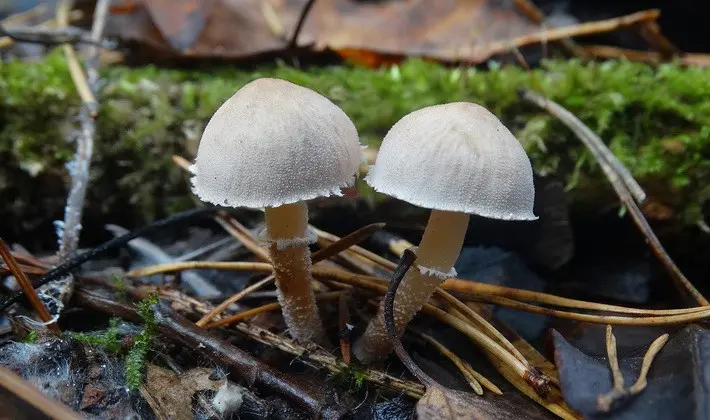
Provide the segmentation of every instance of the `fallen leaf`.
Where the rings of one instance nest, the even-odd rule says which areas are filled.
[[[296,42],[299,47],[313,46],[317,50],[336,50],[346,57],[372,66],[397,61],[397,57],[420,56],[449,61],[460,60],[479,62],[492,56],[490,45],[505,45],[509,40],[541,30],[540,26],[532,22],[511,3],[488,0],[453,0],[434,2],[425,0],[362,2],[347,0],[317,0],[307,18]],[[125,0],[112,6],[121,13],[113,13],[107,23],[106,34],[147,46],[154,51],[170,56],[197,58],[247,58],[260,54],[286,51],[307,0],[217,0],[206,2],[191,0],[167,1]]]
[[[194,368],[179,375],[171,371],[156,365],[151,364],[147,365],[147,374],[145,386],[147,391],[153,396],[163,414],[174,420],[193,420],[192,400],[195,392],[206,390],[218,390],[227,379],[209,380],[214,370],[206,368]]]
[[[418,402],[416,406],[416,412],[419,420],[472,419],[481,419],[486,418],[470,401],[473,395],[468,395],[451,390],[445,390],[439,387],[433,386],[429,386],[424,396]]]

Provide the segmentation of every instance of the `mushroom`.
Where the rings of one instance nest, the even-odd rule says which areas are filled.
[[[312,287],[310,244],[316,240],[315,234],[309,230],[307,200],[323,196],[342,195],[341,188],[353,185],[361,160],[361,150],[357,130],[347,115],[327,98],[307,88],[279,79],[261,78],[244,85],[216,111],[204,130],[195,161],[191,167],[193,190],[202,201],[233,207],[264,208],[267,240],[274,272],[278,296],[284,318],[291,335],[298,340],[325,343],[325,336]]]
[[[417,249],[417,265],[407,272],[397,292],[394,303],[395,324],[400,337],[409,322],[425,303],[436,287],[446,279],[457,275],[453,267],[462,249],[470,214],[496,219],[511,220],[534,220],[538,218],[533,214],[534,190],[531,163],[521,144],[496,116],[480,105],[461,102],[426,107],[406,115],[393,126],[384,138],[375,163],[364,180],[377,191],[431,210],[427,226]],[[368,362],[387,356],[392,349],[391,342],[385,329],[383,316],[384,310],[382,302],[377,314],[370,322],[364,334],[355,345],[354,353],[361,362]]]

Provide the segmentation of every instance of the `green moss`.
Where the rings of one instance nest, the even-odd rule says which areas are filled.
[[[24,336],[23,342],[28,344],[32,344],[36,343],[38,338],[38,334],[36,330],[30,330],[25,337]]]
[[[461,100],[479,102],[498,114],[526,146],[536,169],[542,173],[555,173],[565,179],[573,203],[588,205],[595,197],[612,192],[595,162],[568,129],[544,112],[517,99],[516,88],[525,87],[539,91],[570,110],[598,133],[653,196],[658,197],[678,213],[678,220],[687,223],[696,221],[700,202],[710,196],[710,189],[705,182],[710,170],[710,70],[666,64],[656,68],[626,61],[583,63],[576,60],[545,62],[542,67],[531,72],[512,66],[492,66],[488,69],[450,68],[414,59],[394,68],[374,70],[345,66],[301,70],[281,65],[267,67],[251,72],[223,68],[206,71],[165,70],[152,67],[137,68],[115,67],[103,70],[105,85],[102,91],[97,143],[88,213],[96,215],[98,220],[131,218],[135,224],[193,205],[183,173],[174,167],[169,158],[175,153],[190,157],[196,148],[202,128],[217,107],[244,83],[261,76],[281,77],[312,88],[333,99],[353,119],[365,143],[375,147],[391,125],[408,112],[432,104]],[[0,63],[0,155],[6,163],[0,170],[0,186],[44,182],[66,173],[63,166],[74,150],[66,139],[75,128],[78,100],[62,56],[56,51],[40,63]],[[43,212],[62,213],[64,191],[54,191],[50,195],[38,188],[36,197],[27,188],[11,197],[0,197],[15,203],[5,210],[5,219],[16,223],[31,216],[32,203],[43,202]],[[41,167],[40,175],[32,179],[26,171]]]
[[[116,287],[116,291],[118,298],[121,302],[125,301],[127,297],[127,293],[126,284],[123,277],[114,274],[112,277],[113,282]]]
[[[330,375],[328,379],[341,386],[356,391],[362,389],[365,383],[365,374],[362,367],[355,363],[352,363],[344,369],[337,373]]]
[[[112,318],[109,322],[109,327],[106,331],[91,333],[80,333],[68,332],[67,335],[70,338],[83,343],[86,345],[102,349],[107,352],[112,354],[116,354],[120,351],[122,346],[118,328],[121,322],[121,318]]]
[[[126,385],[129,390],[135,390],[139,388],[142,382],[142,375],[146,357],[151,347],[155,335],[156,323],[155,317],[152,306],[158,303],[158,294],[152,294],[140,302],[138,310],[144,324],[143,330],[134,337],[134,344],[127,354],[125,362]]]

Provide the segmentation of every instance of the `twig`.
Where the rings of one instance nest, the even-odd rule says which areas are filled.
[[[278,310],[281,306],[279,302],[274,302],[254,308],[253,308],[231,316],[223,318],[205,326],[206,329],[213,329],[231,325],[253,316],[266,312]],[[315,296],[317,301],[328,300],[337,300],[342,292],[338,291],[333,291],[317,294]]]
[[[8,28],[0,25],[0,36],[5,36],[10,38],[16,42],[35,43],[49,46],[63,44],[84,44],[104,46],[104,43],[100,40],[97,42],[92,39],[91,35],[80,29],[75,27],[69,27],[61,29],[37,26],[21,26]]]
[[[18,415],[14,418],[66,420],[80,420],[85,418],[79,414],[73,411],[67,406],[52,398],[49,398],[34,386],[4,366],[0,366],[0,406],[5,414],[3,417],[8,419],[12,417],[14,412]]]
[[[622,188],[621,183],[629,192],[637,203],[642,204],[646,198],[646,193],[638,183],[628,169],[622,164],[597,135],[570,112],[553,102],[544,97],[529,90],[521,90],[521,97],[544,109],[554,116],[558,118],[574,132],[591,153],[602,168],[615,189]]]
[[[429,335],[422,332],[417,331],[416,334],[423,338],[427,342],[434,347],[443,355],[451,361],[460,371],[476,394],[481,395],[483,394],[482,384],[479,382],[478,378],[483,376],[477,373],[474,375],[475,370],[470,365],[455,354],[441,343]],[[486,384],[486,388],[499,395],[502,395],[502,391],[489,381]],[[488,388],[491,384],[495,388]]]
[[[344,251],[350,249],[370,236],[375,232],[384,228],[385,223],[374,223],[363,227],[341,238],[337,238],[335,242],[331,242],[328,246],[319,250],[312,254],[313,263],[327,259]]]
[[[539,8],[529,0],[515,0],[515,3],[519,11],[526,15],[530,20],[539,25],[545,25],[545,16]],[[582,57],[586,56],[586,52],[570,38],[564,38],[560,40],[561,45],[571,53],[578,57]],[[547,45],[547,40],[543,40],[543,46]],[[546,57],[546,54],[542,55]]]
[[[482,332],[475,328],[470,324],[455,316],[441,309],[427,303],[423,308],[422,312],[435,318],[459,331],[473,341],[487,353],[492,355],[501,361],[518,376],[526,380],[530,385],[534,387],[536,392],[545,399],[550,395],[553,381],[537,372],[536,368],[528,366],[519,360],[495,341]]]
[[[9,26],[22,24],[27,21],[43,15],[47,10],[45,5],[40,4],[26,11],[19,13],[14,14],[0,21],[0,24],[4,26]]]
[[[583,47],[588,54],[594,57],[613,59],[626,58],[632,61],[638,61],[653,64],[658,64],[667,61],[661,53],[650,51],[644,51],[620,48],[611,46],[599,45],[588,45]],[[681,65],[686,66],[710,67],[710,55],[697,53],[681,53],[672,58]]]
[[[442,298],[457,311],[462,314],[463,318],[473,322],[481,327],[486,334],[491,338],[495,340],[507,350],[511,354],[524,364],[529,367],[530,365],[523,355],[515,347],[515,346],[484,318],[469,307],[445,291],[437,287],[434,292]]]
[[[271,275],[245,288],[224,301],[196,322],[196,326],[203,327],[213,319],[223,312],[226,308],[235,303],[247,295],[269,285],[274,282],[275,276]]]
[[[710,307],[699,307],[658,310],[627,307],[572,299],[535,291],[526,290],[456,278],[449,278],[440,287],[450,292],[455,292],[465,300],[479,300],[485,296],[494,296],[510,298],[519,301],[532,302],[562,307],[608,312],[655,316],[671,315],[696,312],[706,309],[710,309]]]
[[[160,335],[187,348],[195,350],[207,356],[215,363],[229,366],[232,374],[244,380],[248,386],[254,386],[266,392],[280,395],[308,413],[312,417],[318,417],[322,409],[323,396],[308,388],[284,374],[275,370],[250,354],[228,343],[219,340],[176,313],[163,304],[159,303],[153,307],[157,323],[157,330]],[[83,288],[77,288],[75,298],[80,305],[96,311],[120,317],[132,322],[140,322],[141,318],[134,308],[91,292]]]
[[[549,29],[533,33],[508,40],[494,42],[481,46],[474,46],[471,55],[480,59],[509,51],[512,45],[519,48],[524,46],[546,42],[556,41],[577,36],[585,36],[609,32],[635,26],[644,22],[655,20],[659,17],[660,13],[657,9],[651,9],[615,18],[585,23],[558,28]]]
[[[628,183],[617,182],[618,178],[611,166],[602,164],[605,159],[599,159],[600,165],[622,202],[626,207],[635,223],[646,239],[655,255],[661,261],[679,289],[688,291],[693,298],[701,305],[710,305],[709,301],[694,287],[677,266],[667,253],[645,218],[642,212],[634,200],[633,190]],[[592,131],[570,112],[554,102],[538,94],[523,89],[520,94],[527,100],[546,110],[570,128],[585,144],[593,138],[597,140],[599,144],[604,144]]]
[[[341,353],[344,362],[349,365],[351,362],[351,335],[353,327],[350,323],[350,315],[348,305],[348,301],[351,296],[348,291],[340,293],[338,304],[338,317],[339,337],[339,341]]]
[[[15,42],[12,38],[5,36],[0,36],[0,49],[9,47]],[[51,19],[34,26],[40,28],[55,28],[58,26],[55,19]],[[82,15],[81,11],[76,10],[69,13],[69,20],[74,21],[80,19]],[[9,23],[4,23],[4,25],[9,26]]]
[[[665,344],[669,338],[669,334],[665,334],[659,337],[652,343],[644,356],[640,373],[636,382],[628,390],[624,386],[624,378],[619,366],[616,341],[611,325],[606,326],[606,343],[609,365],[612,373],[613,383],[612,390],[597,397],[597,407],[600,412],[606,413],[623,404],[629,402],[630,397],[637,395],[644,390],[647,384],[646,378],[655,357]]]
[[[73,47],[68,44],[62,44],[73,81],[82,99],[83,105],[79,116],[81,127],[76,138],[76,151],[73,159],[68,165],[71,182],[65,208],[64,221],[56,223],[59,241],[58,260],[63,261],[76,251],[79,241],[83,208],[89,183],[89,174],[94,145],[95,119],[97,115],[95,95],[97,88],[96,70],[98,49],[91,46],[86,69],[91,69],[93,77],[87,81]],[[40,292],[44,299],[52,304],[52,311],[56,317],[61,313],[65,302],[69,300],[73,291],[74,281],[70,274],[43,287]],[[108,6],[110,0],[98,0],[91,36],[92,41],[99,42]],[[60,0],[57,6],[57,22],[60,30],[67,30],[71,0]]]
[[[301,11],[298,21],[290,40],[288,44],[289,48],[293,48],[297,46],[298,37],[303,28],[307,17],[311,9],[315,2],[315,0],[308,0]]]
[[[88,261],[105,252],[124,245],[131,240],[137,237],[145,235],[170,225],[194,218],[212,214],[220,209],[212,207],[202,207],[204,208],[195,209],[176,214],[143,227],[135,230],[125,235],[114,238],[92,249],[63,262],[63,263],[49,271],[38,281],[33,286],[35,289],[64,276],[68,274],[73,270]],[[0,314],[24,295],[22,292],[13,295],[0,303]]]
[[[235,219],[221,212],[215,216],[215,220],[226,231],[241,243],[250,251],[256,255],[261,260],[267,262],[271,261],[268,249],[262,246],[244,226]]]
[[[331,372],[336,374],[347,370],[351,367],[323,349],[318,348],[306,347],[294,341],[273,333],[268,330],[252,324],[247,324],[242,322],[231,326],[237,331],[256,341],[272,346],[302,359],[319,364]],[[364,380],[397,392],[403,392],[413,397],[418,398],[424,394],[424,387],[418,383],[389,375],[376,369],[366,368],[359,371],[363,376]],[[209,311],[209,304],[199,301],[176,290],[161,289],[157,291],[165,298],[172,302],[172,306],[184,308],[192,313],[204,314]]]
[[[582,314],[541,307],[525,303],[502,297],[489,297],[481,298],[480,300],[517,310],[560,318],[599,324],[649,326],[685,324],[704,320],[710,317],[710,308],[691,312],[673,315],[653,316],[642,316],[636,317]]]
[[[361,257],[379,266],[384,271],[389,272],[393,272],[396,267],[396,264],[370,251],[359,246],[356,245],[349,248],[346,253],[353,256]],[[338,236],[332,234],[313,227],[312,227],[318,236],[320,242],[329,244],[341,240]],[[370,234],[374,233],[377,230],[372,230]],[[379,226],[385,224],[373,224]]]
[[[54,319],[38,296],[30,281],[21,269],[3,240],[0,238],[0,255],[7,265],[10,271],[21,287],[28,299],[31,305],[35,310],[39,316],[41,321],[51,330],[58,335],[61,335],[61,331],[56,323],[56,319]]]
[[[667,58],[675,55],[681,53],[681,50],[677,47],[667,38],[662,33],[660,27],[656,21],[649,21],[641,25],[639,29],[641,36],[650,44],[653,49],[658,51],[663,56]]]
[[[649,315],[645,318],[631,317],[601,317],[593,315],[570,313],[581,316],[590,321],[595,319],[602,323],[606,323],[610,319],[647,319],[662,318],[668,315],[685,315],[696,314],[697,318],[688,318],[692,320],[699,320],[705,318],[701,314],[710,312],[710,306],[677,309],[657,310],[640,309],[575,300],[542,293],[458,279],[447,279],[442,285],[443,290],[465,293],[465,300],[474,301],[483,301],[513,307],[521,310],[555,316],[559,314],[566,318],[565,312],[522,303],[517,300],[537,302],[559,306],[600,311],[638,315]],[[245,271],[272,272],[272,267],[269,263],[240,262],[191,261],[177,263],[161,264],[133,270],[127,273],[127,277],[144,277],[164,273],[170,273],[192,269],[236,270]],[[313,275],[367,288],[380,288],[386,290],[387,281],[378,277],[349,273],[342,270],[323,267],[313,267]]]

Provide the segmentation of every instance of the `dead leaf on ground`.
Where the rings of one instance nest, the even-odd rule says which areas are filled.
[[[145,384],[146,390],[152,395],[162,414],[173,420],[189,420],[193,419],[192,403],[194,394],[199,391],[208,390],[217,391],[226,379],[214,380],[209,379],[214,370],[206,368],[194,368],[179,375],[171,371],[149,363],[147,367],[147,376]]]
[[[345,56],[356,59],[362,56],[372,66],[389,56],[421,56],[444,60],[465,60],[478,62],[490,57],[489,45],[504,43],[517,37],[540,31],[540,26],[532,22],[516,8],[513,2],[506,3],[490,0],[452,0],[433,2],[426,0],[367,2],[347,0],[318,0],[308,15],[296,45],[301,47],[313,45],[318,50],[330,49],[343,52]],[[107,34],[148,46],[157,52],[179,57],[202,58],[246,58],[260,54],[285,51],[307,0],[254,0],[197,2],[193,0],[167,1],[141,1],[125,0],[113,5],[113,13],[107,24]],[[125,7],[128,1],[136,7]]]
[[[509,420],[514,418],[519,419],[530,419],[539,418],[538,413],[534,410],[530,412],[520,410],[520,406],[500,398],[488,399],[466,392],[450,389],[434,385],[429,385],[425,394],[417,403],[415,410],[418,420]]]
[[[473,395],[468,395],[458,393],[451,390],[445,390],[439,387],[434,386],[430,386],[423,397],[419,400],[416,406],[416,412],[419,420],[452,419],[485,419],[483,415],[470,401]]]

